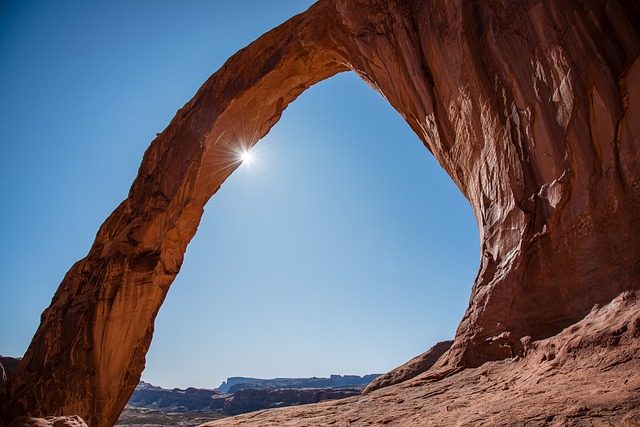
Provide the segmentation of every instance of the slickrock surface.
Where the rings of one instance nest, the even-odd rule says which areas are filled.
[[[319,426],[475,426],[640,426],[640,418],[640,292],[623,294],[606,306],[594,309],[586,318],[552,338],[529,343],[526,357],[485,363],[482,367],[466,369],[441,381],[433,381],[427,373],[406,382],[377,390],[363,396],[313,405],[263,411],[205,424],[211,426],[267,427],[272,426],[308,427]]]
[[[609,373],[597,375],[611,361],[597,346],[577,348],[575,360],[567,356],[553,381],[545,383],[545,373],[538,368],[540,385],[525,379],[532,355],[519,362],[496,363],[471,371],[486,362],[525,356],[528,342],[550,338],[587,316],[596,304],[604,305],[626,291],[640,288],[640,5],[634,0],[471,0],[449,1],[391,0],[320,0],[304,13],[279,26],[233,56],[202,87],[149,147],[127,199],[105,220],[87,257],[77,262],[65,276],[22,362],[4,387],[0,399],[5,424],[20,415],[80,414],[91,427],[112,426],[139,381],[153,332],[154,319],[182,262],[186,247],[197,229],[205,204],[239,163],[236,154],[242,144],[253,145],[278,121],[284,108],[308,87],[339,72],[352,69],[388,100],[399,112],[471,202],[480,230],[481,264],[468,307],[450,350],[430,369],[441,376],[469,368],[440,383],[413,388],[412,394],[396,399],[393,386],[365,396],[352,416],[364,420],[382,412],[412,422],[412,405],[429,398],[424,407],[446,407],[444,397],[455,399],[456,380],[480,391],[494,387],[478,373],[487,370],[487,378],[514,378],[513,388],[494,395],[498,409],[509,395],[526,411],[542,414],[550,404],[590,398],[604,409],[609,395],[568,386],[574,382],[605,387]],[[478,404],[473,398],[455,420],[470,419]],[[638,371],[623,371],[630,362],[614,366],[637,385]],[[543,406],[529,390],[547,393]],[[385,407],[394,402],[406,411],[403,415]]]

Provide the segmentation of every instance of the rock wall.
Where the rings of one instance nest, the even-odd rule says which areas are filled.
[[[4,356],[0,355],[0,388],[4,383],[13,373],[16,369],[21,359],[12,357]]]
[[[76,263],[63,280],[20,366],[1,392],[4,423],[20,415],[80,414],[91,427],[113,425],[139,380],[153,332],[154,319],[181,264],[186,247],[196,231],[205,204],[239,163],[236,153],[242,145],[253,145],[277,122],[286,106],[308,87],[341,71],[354,70],[395,107],[457,184],[473,206],[480,232],[482,260],[467,311],[458,329],[452,348],[430,370],[440,377],[493,360],[525,355],[531,342],[549,337],[586,316],[595,304],[605,304],[626,290],[640,288],[640,165],[638,151],[640,140],[640,5],[631,1],[472,0],[320,0],[304,13],[279,26],[233,56],[204,85],[149,147],[127,199],[105,220],[87,257]]]

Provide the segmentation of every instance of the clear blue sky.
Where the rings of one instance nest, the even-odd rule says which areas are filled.
[[[281,121],[256,147],[256,161],[237,170],[207,206],[200,228],[188,249],[183,267],[160,312],[143,379],[165,387],[217,387],[227,376],[294,377],[381,373],[403,363],[438,341],[451,338],[465,310],[479,263],[478,231],[469,204],[398,114],[375,92],[350,72],[313,86],[286,110]],[[1,154],[0,265],[0,355],[23,355],[45,309],[68,268],[87,253],[101,223],[126,196],[147,146],[204,82],[232,54],[284,20],[304,10],[314,1],[262,0],[111,1],[107,2],[7,0],[0,2],[0,128]]]

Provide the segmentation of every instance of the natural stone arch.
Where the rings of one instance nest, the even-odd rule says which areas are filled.
[[[285,107],[308,87],[341,71],[354,70],[394,106],[450,175],[473,206],[480,230],[482,257],[471,300],[451,350],[433,368],[435,377],[490,360],[526,354],[527,341],[549,336],[583,317],[594,304],[607,302],[624,290],[640,288],[640,227],[636,214],[640,205],[640,163],[637,155],[640,135],[640,46],[638,9],[621,1],[526,2],[503,0],[436,2],[413,0],[321,0],[306,12],[289,20],[235,55],[211,77],[150,146],[128,196],[101,227],[88,256],[74,265],[64,278],[20,366],[2,392],[3,421],[9,422],[17,415],[79,414],[93,426],[112,426],[140,378],[151,339],[155,316],[182,262],[186,246],[195,233],[205,204],[238,164],[234,154],[240,145],[253,145],[276,123]],[[235,120],[242,116],[242,129]]]

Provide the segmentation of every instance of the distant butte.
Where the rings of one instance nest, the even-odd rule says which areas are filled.
[[[277,122],[286,106],[313,84],[346,70],[353,70],[383,96],[399,112],[470,201],[478,223],[481,242],[481,263],[468,307],[451,347],[426,373],[350,400],[268,412],[224,421],[225,425],[326,425],[337,422],[359,425],[519,425],[578,425],[589,418],[621,425],[640,425],[639,315],[640,261],[640,6],[637,1],[611,0],[485,0],[437,1],[403,0],[320,0],[304,13],[275,28],[229,59],[181,110],[147,150],[128,197],[103,224],[87,257],[76,263],[63,280],[25,356],[2,390],[2,417],[6,426],[17,416],[81,415],[91,427],[112,426],[139,381],[153,333],[154,318],[180,268],[187,245],[196,232],[205,204],[238,165],[234,156],[241,132],[254,145]]]

